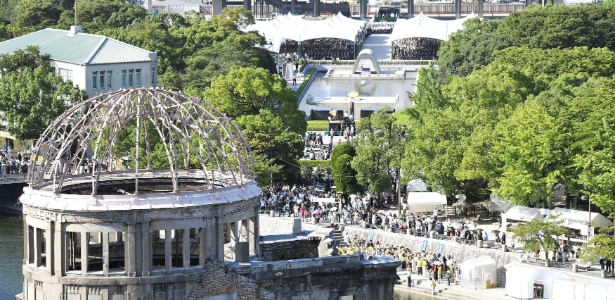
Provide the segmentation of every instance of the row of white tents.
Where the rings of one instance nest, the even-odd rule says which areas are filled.
[[[265,37],[268,43],[269,50],[276,53],[280,53],[280,46],[287,40],[293,40],[299,42],[315,39],[324,38],[333,38],[352,41],[355,41],[358,34],[364,29],[366,22],[352,19],[345,16],[339,13],[328,19],[313,21],[306,20],[301,16],[289,14],[278,16],[272,20],[262,21],[257,21],[243,29],[245,31],[256,31]]]
[[[245,27],[243,31],[256,31],[263,35],[268,43],[265,47],[272,52],[279,53],[282,44],[287,40],[293,40],[299,42],[322,38],[332,38],[352,41],[356,40],[358,34],[365,29],[367,22],[351,19],[339,13],[328,19],[313,21],[306,20],[299,16],[288,13],[277,17],[271,20],[259,21]],[[394,26],[389,42],[410,38],[431,38],[446,41],[453,33],[463,29],[463,23],[468,19],[478,17],[473,14],[457,20],[439,20],[421,14],[410,19],[398,19]]]
[[[542,298],[558,300],[615,300],[615,281],[598,278],[583,281],[580,279],[576,280],[564,272],[555,269],[529,265],[516,262],[505,265],[506,271],[506,280],[505,287],[507,296],[520,299],[529,299],[536,298],[537,294],[542,294]],[[487,288],[497,282],[497,270],[496,263],[489,255],[464,261],[459,267],[461,284],[464,288],[481,289]]]
[[[557,220],[561,220],[564,227],[579,230],[581,235],[588,236],[588,226],[599,228],[613,225],[614,223],[599,213],[594,212],[590,213],[586,211],[582,211],[562,208],[554,208],[553,210],[545,209],[539,209],[521,206],[511,206],[506,212],[502,214],[502,227],[506,228],[508,221],[511,220],[526,222],[550,216],[555,216]]]

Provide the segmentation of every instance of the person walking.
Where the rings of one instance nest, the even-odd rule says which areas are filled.
[[[296,73],[293,73],[292,79],[293,83],[293,85],[296,85],[296,81],[297,77]]]
[[[443,269],[442,265],[439,265],[438,268],[437,272],[438,274],[438,280],[440,281],[438,281],[439,283],[442,278],[442,275]]]
[[[432,295],[435,295],[436,293],[436,282],[434,278],[432,277],[431,283],[432,291]]]

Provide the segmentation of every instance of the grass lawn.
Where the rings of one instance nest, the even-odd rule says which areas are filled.
[[[310,120],[308,121],[307,122],[307,130],[310,131],[323,131],[328,129],[328,120]]]

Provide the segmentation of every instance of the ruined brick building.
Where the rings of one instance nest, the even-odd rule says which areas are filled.
[[[260,259],[258,200],[261,191],[252,177],[253,165],[249,147],[239,128],[220,112],[199,100],[174,92],[155,89],[137,89],[112,92],[94,97],[72,107],[52,123],[36,144],[31,157],[32,168],[28,176],[28,185],[20,199],[24,216],[24,289],[16,298],[30,300],[53,299],[99,299],[103,300],[138,299],[166,300],[191,299],[392,299],[398,261],[383,259],[366,260],[359,256],[325,257],[308,257],[290,260],[266,261]]]

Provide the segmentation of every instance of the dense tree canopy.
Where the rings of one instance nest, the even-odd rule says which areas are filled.
[[[49,64],[48,56],[40,55],[38,48],[30,47],[24,51],[18,51],[12,55],[0,55],[0,70],[4,70],[0,79],[0,109],[3,113],[3,118],[8,124],[8,131],[17,138],[22,139],[37,138],[55,118],[62,114],[71,104],[86,97],[85,92],[73,87],[72,81],[64,82],[60,76],[55,75]]]
[[[352,164],[353,169],[357,171],[357,180],[359,184],[367,184],[370,192],[378,196],[380,201],[383,192],[390,191],[392,188],[394,172],[400,167],[401,161],[404,151],[404,129],[395,122],[396,118],[393,114],[389,113],[389,108],[386,106],[374,112],[370,117],[363,118],[359,120],[357,127],[359,138],[357,142],[356,155],[353,159]]]
[[[256,170],[262,182],[269,181],[271,176],[269,167],[265,168],[265,161],[271,166],[284,166],[281,173],[273,175],[277,179],[291,179],[299,174],[297,160],[303,153],[303,142],[300,138],[306,130],[307,125],[304,112],[297,109],[296,97],[283,79],[262,68],[232,68],[228,75],[222,75],[213,81],[210,88],[203,93],[203,100],[215,106],[228,116],[234,119],[238,125],[243,131],[255,155],[264,157],[256,159],[262,168]]]

